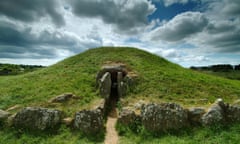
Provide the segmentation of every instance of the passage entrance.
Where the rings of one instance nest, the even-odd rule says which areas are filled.
[[[118,100],[119,100],[122,95],[122,89],[121,91],[123,76],[124,78],[126,74],[121,71],[111,71],[109,72],[111,75],[111,88],[109,97],[107,101],[107,105],[109,108],[109,116],[116,117],[117,117],[117,113],[116,109]]]
[[[100,88],[100,92],[101,96],[105,98],[105,107],[107,108],[105,113],[106,115],[111,114],[111,112],[116,106],[118,101],[123,94],[124,82],[123,80],[124,78],[127,74],[127,72],[124,67],[120,66],[106,66],[108,67],[104,67],[104,69],[98,73],[98,78],[100,78],[99,83]]]

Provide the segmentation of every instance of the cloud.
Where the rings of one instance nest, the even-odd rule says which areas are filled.
[[[18,20],[29,23],[30,22],[35,22],[44,17],[50,17],[52,21],[55,25],[59,27],[65,25],[65,22],[63,17],[59,11],[60,7],[59,2],[58,0],[4,0],[0,2],[0,15],[3,15],[13,19]]]
[[[240,1],[238,0],[222,0],[216,1],[206,0],[202,0],[207,4],[207,8],[204,14],[208,19],[209,21],[208,26],[198,35],[189,39],[188,41],[193,43],[197,47],[203,49],[202,52],[209,53],[209,52],[214,53],[240,53],[240,40],[239,42],[240,36]]]
[[[168,49],[164,50],[160,50],[159,52],[156,53],[158,53],[162,56],[166,58],[173,58],[180,57],[180,55],[178,51],[174,49]]]
[[[161,21],[161,24],[151,31],[144,40],[149,40],[160,46],[165,48],[158,53],[162,56],[172,61],[180,64],[185,66],[196,65],[208,65],[209,63],[213,63],[222,62],[224,57],[217,57],[209,56],[209,54],[214,55],[220,55],[231,54],[240,55],[240,7],[237,7],[240,5],[240,1],[236,0],[221,0],[217,1],[207,0],[202,0],[201,2],[202,4],[200,8],[201,12],[189,12],[181,13],[177,15],[172,19],[166,22]],[[192,46],[188,48],[183,48],[185,43],[189,44]],[[233,63],[230,58],[226,59],[225,63]]]
[[[195,40],[195,44],[197,44],[201,47],[206,47],[208,48],[207,51],[216,52],[227,53],[225,52],[231,53],[236,52],[240,52],[240,29],[239,24],[238,22],[230,21],[211,21],[211,22],[204,32],[199,35],[199,36],[195,38],[201,39],[203,40]]]
[[[228,5],[224,5],[224,7],[223,12],[228,15],[237,16],[239,16],[240,14],[240,1],[239,0],[235,0],[229,1],[225,0],[225,4],[226,4]]]
[[[198,12],[186,12],[176,16],[171,20],[163,25],[157,28],[150,33],[150,39],[155,41],[160,40],[162,40],[172,42],[180,41],[199,32],[203,31],[203,29],[207,26],[208,22],[208,20],[202,13]]]
[[[240,0],[135,0],[20,0],[5,0],[0,3],[0,62],[7,61],[17,63],[34,63],[49,65],[47,64],[59,61],[64,58],[81,52],[87,49],[104,45],[125,46],[131,46],[140,48],[160,55],[176,63],[183,65],[207,64],[215,59],[222,60],[226,53],[229,53],[228,57],[235,55],[239,56],[240,50]],[[198,10],[202,12],[190,12],[180,13],[168,21],[149,16],[158,8],[159,4],[165,5],[166,9],[171,9],[171,5],[176,4],[180,7],[188,6],[188,2],[193,2],[198,5],[194,11]],[[223,57],[209,57],[209,55],[216,55],[217,53]],[[231,60],[236,62],[240,58],[236,58]],[[226,62],[230,62],[230,57]]]
[[[197,1],[195,0],[151,0],[154,2],[162,2],[166,8],[167,7],[177,3],[180,4],[185,4],[189,2],[190,1]]]
[[[190,0],[162,0],[164,1],[164,5],[167,6],[169,6],[175,3],[187,4],[186,3]]]
[[[220,18],[224,18],[222,17],[229,18],[236,18],[236,16],[240,16],[240,9],[239,4],[240,6],[240,1],[238,0],[225,0],[213,1],[207,0],[208,4],[208,10],[209,12],[218,16],[220,16]]]
[[[205,52],[209,52],[214,53],[218,52],[223,53],[233,53],[240,52],[240,40],[239,42],[240,36],[240,29],[235,27],[236,26],[231,27],[231,25],[223,27],[217,27],[220,26],[216,24],[215,26],[214,24],[214,28],[208,29],[196,37],[194,38],[189,39],[189,42],[191,39],[193,44],[194,43],[197,47],[202,48],[202,51]]]
[[[139,27],[146,26],[148,22],[147,17],[149,15],[155,11],[155,9],[154,5],[152,5],[150,1],[146,0],[120,0],[122,1],[116,0],[71,0],[71,4],[73,13],[77,16],[79,17],[98,18],[102,19],[105,23],[110,24],[111,24],[116,27],[119,33],[123,31],[128,33],[132,31],[132,32],[137,31],[138,26]]]
[[[73,54],[81,52],[85,49],[102,45],[101,39],[96,39],[90,35],[91,36],[85,37],[79,37],[73,33],[61,31],[46,29],[39,32],[34,31],[31,27],[20,27],[14,24],[2,21],[1,20],[0,27],[0,58],[19,58],[19,59],[23,58],[42,59],[47,58],[49,59],[58,57],[63,55],[63,53],[67,53],[69,55],[64,55],[65,57]]]

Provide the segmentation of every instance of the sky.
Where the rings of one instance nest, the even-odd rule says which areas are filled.
[[[49,66],[69,57],[85,51],[92,48],[103,46],[129,46],[139,48],[160,56],[165,58],[184,67],[197,66],[202,66],[218,64],[240,64],[240,0],[0,0],[0,63],[24,64]]]

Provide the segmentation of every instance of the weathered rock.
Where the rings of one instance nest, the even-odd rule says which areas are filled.
[[[205,109],[200,107],[195,107],[197,108],[190,108],[188,111],[188,118],[191,124],[196,125],[200,124],[201,122],[201,118],[204,113],[205,113]]]
[[[223,99],[218,99],[207,111],[203,116],[202,115],[201,121],[204,126],[209,126],[213,125],[222,124],[224,121],[225,120],[224,115],[224,109],[223,111],[224,104],[222,100]]]
[[[128,91],[129,86],[128,86],[126,82],[122,81],[120,84],[121,97],[124,96],[126,96]]]
[[[130,74],[125,76],[127,77],[124,77],[123,81],[130,87],[134,87],[134,85],[135,85],[137,80],[136,80],[138,76],[134,73],[127,73]]]
[[[0,123],[6,122],[4,121],[8,119],[7,118],[11,115],[9,112],[4,111],[0,109]]]
[[[147,130],[154,132],[161,131],[165,131],[171,129],[178,129],[184,127],[188,125],[188,118],[187,111],[183,109],[180,105],[173,103],[164,103],[162,104],[148,104],[143,107],[141,112],[142,122],[142,123]]]
[[[32,107],[29,107],[25,108],[16,114],[16,115],[13,120],[13,124],[16,128],[34,130],[41,130],[39,131],[47,130],[49,129],[54,130],[60,125],[62,116],[63,113],[61,111],[57,110],[44,108]]]
[[[99,81],[100,89],[100,94],[103,98],[108,99],[110,95],[111,91],[111,87],[112,83],[111,78],[111,74],[108,72],[106,72]]]
[[[117,72],[122,72],[123,74],[123,78],[127,73],[126,66],[123,64],[116,64],[112,65],[107,65],[103,66],[99,72],[98,73],[96,79],[97,82],[101,79],[106,72],[108,72],[112,74],[112,73],[117,75]]]
[[[78,129],[87,134],[94,134],[99,132],[104,129],[103,117],[102,113],[100,109],[97,109],[93,110],[83,110],[75,114],[74,123],[74,128],[77,129]]]
[[[101,70],[98,73],[96,79],[97,83],[97,87],[101,86],[100,87],[100,94],[102,97],[107,99],[108,97],[108,92],[110,95],[111,91],[110,92],[111,88],[114,89],[116,88],[118,93],[118,96],[119,98],[126,95],[129,90],[131,90],[131,86],[135,85],[134,84],[134,80],[136,76],[136,74],[132,72],[128,72],[132,75],[129,76],[125,65],[120,63],[116,63],[116,64],[107,65],[103,66]],[[105,77],[106,73],[109,73],[110,75],[110,80],[106,79]],[[106,82],[106,83],[104,82],[105,80]],[[104,89],[105,91],[105,92],[103,91]],[[111,79],[111,83],[110,81]],[[110,85],[111,87],[109,87]],[[110,90],[108,89],[110,88]]]
[[[235,123],[240,122],[240,106],[235,106],[237,105],[231,106],[229,104],[225,111],[225,117],[227,122]]]
[[[127,107],[124,107],[120,113],[119,114],[118,122],[121,124],[126,125],[132,124],[137,118],[137,117],[134,111]]]
[[[71,93],[65,93],[67,94],[63,94],[56,97],[50,100],[50,102],[55,103],[60,103],[65,102],[69,100],[74,97],[77,97],[75,96]]]
[[[105,99],[100,99],[100,100],[96,102],[93,108],[93,109],[97,110],[95,109],[99,109],[101,111],[101,115],[104,117],[107,112],[107,105],[106,107],[107,104]]]
[[[122,86],[123,81],[122,83],[123,79],[123,73],[122,72],[118,72],[117,75],[117,82],[118,96],[121,97],[122,97],[124,93]]]

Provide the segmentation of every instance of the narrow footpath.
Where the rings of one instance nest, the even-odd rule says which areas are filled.
[[[119,140],[118,134],[115,128],[116,122],[117,124],[117,119],[118,115],[116,107],[113,107],[111,111],[108,116],[107,120],[106,129],[106,134],[104,144],[118,144],[118,138]]]

